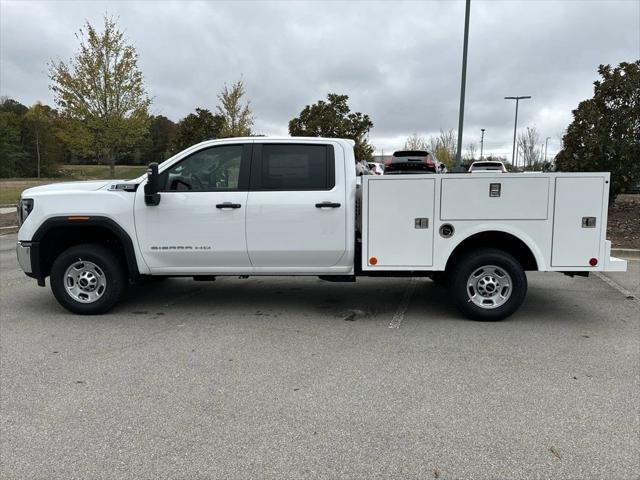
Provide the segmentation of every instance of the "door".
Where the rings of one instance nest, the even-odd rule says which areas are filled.
[[[435,178],[413,178],[409,175],[374,177],[368,181],[368,214],[367,255],[363,261],[365,265],[369,258],[376,257],[376,267],[398,268],[413,267],[427,267],[433,265],[433,250],[435,190]]]
[[[603,177],[561,177],[556,179],[552,250],[551,263],[553,267],[580,267],[589,266],[590,258],[598,258],[602,237],[603,204],[604,182]]]
[[[200,271],[208,269],[250,266],[246,246],[245,223],[251,144],[231,144],[207,147],[192,154],[162,172],[161,177],[162,190],[160,203],[156,206],[146,206],[143,199],[143,188],[138,188],[135,212],[135,220],[139,246],[145,261],[150,268],[159,271],[163,269]]]
[[[346,202],[344,164],[336,161],[333,146],[329,144],[264,143],[254,145],[251,172],[251,186],[247,203],[247,245],[251,262],[254,267],[329,267],[337,264],[346,251]]]

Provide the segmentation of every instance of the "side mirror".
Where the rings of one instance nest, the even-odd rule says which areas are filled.
[[[158,171],[158,163],[153,162],[149,166],[147,172],[147,182],[144,187],[145,197],[145,203],[148,205],[159,205],[161,196],[159,192],[160,188],[160,177]]]

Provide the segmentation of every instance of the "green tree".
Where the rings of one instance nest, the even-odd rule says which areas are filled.
[[[150,117],[149,130],[144,147],[141,149],[140,162],[147,164],[153,162],[161,162],[170,156],[172,146],[178,131],[178,125],[171,120],[164,116],[160,115]]]
[[[21,141],[21,117],[16,113],[12,111],[4,111],[0,110],[0,176],[5,178],[9,177],[20,176],[19,172],[27,156],[23,148]]]
[[[74,57],[67,63],[61,61],[49,63],[49,75],[52,82],[50,87],[54,94],[56,103],[66,118],[66,127],[62,132],[64,140],[75,153],[93,155],[99,162],[109,164],[112,178],[115,173],[115,163],[119,156],[125,154],[140,145],[148,129],[148,108],[151,102],[147,95],[142,74],[137,65],[138,56],[134,47],[126,43],[125,37],[113,18],[104,17],[104,30],[100,32],[88,22],[79,31],[80,48]]]
[[[224,121],[222,129],[219,133],[221,138],[236,137],[243,137],[251,135],[251,128],[254,122],[252,113],[250,107],[250,101],[243,105],[242,101],[245,91],[243,80],[240,79],[229,87],[225,84],[221,92],[217,97],[220,103],[217,107],[217,113]]]
[[[368,134],[373,125],[368,115],[357,112],[351,112],[347,102],[349,96],[330,93],[327,97],[327,101],[320,100],[315,104],[306,106],[298,117],[292,119],[289,123],[289,133],[293,136],[328,137],[351,139],[355,141],[354,151],[356,160],[371,160],[375,148],[368,141]]]
[[[25,114],[28,109],[26,106],[15,100],[5,96],[0,98],[0,112],[9,112],[14,113],[20,117]]]
[[[24,147],[30,159],[25,166],[22,173],[27,176],[52,176],[56,174],[59,165],[64,161],[65,149],[57,134],[59,129],[58,115],[56,111],[49,106],[37,102],[25,112],[23,119],[22,139]]]
[[[224,116],[219,115],[215,115],[210,111],[206,109],[196,108],[194,113],[188,115],[178,122],[176,133],[171,145],[171,152],[175,153],[205,140],[215,138],[221,138],[225,122]]]
[[[555,160],[558,169],[564,171],[611,171],[611,201],[620,193],[640,181],[640,60],[631,63],[623,62],[616,67],[608,65],[599,65],[598,72],[602,78],[594,83],[594,97],[581,102],[573,112],[573,119],[563,138],[563,145]]]

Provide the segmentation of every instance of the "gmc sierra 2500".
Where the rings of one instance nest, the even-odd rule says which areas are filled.
[[[553,271],[585,276],[590,271],[625,271],[627,262],[610,257],[610,242],[605,240],[609,183],[609,173],[529,173],[429,174],[357,177],[352,141],[326,138],[264,138],[254,137],[207,141],[191,147],[160,164],[152,164],[146,174],[134,180],[75,182],[36,187],[24,191],[18,206],[19,230],[17,253],[21,268],[43,287],[48,276],[55,298],[72,313],[101,314],[112,308],[123,295],[128,284],[149,276],[188,276],[207,278],[223,275],[311,275],[334,281],[355,281],[358,276],[428,276],[446,282],[456,306],[470,319],[501,320],[516,311],[526,295],[528,270]]]

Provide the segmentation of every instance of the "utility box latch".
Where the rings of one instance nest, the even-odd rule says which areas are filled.
[[[429,219],[427,218],[415,218],[415,229],[427,229],[429,226]]]

